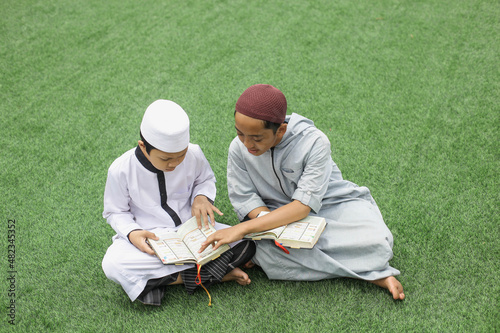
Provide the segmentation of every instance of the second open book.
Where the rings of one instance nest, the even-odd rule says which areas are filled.
[[[256,240],[267,239],[271,239],[275,240],[283,246],[294,248],[313,248],[317,242],[326,225],[325,219],[321,217],[307,216],[307,217],[296,222],[269,230],[261,232],[252,233],[245,236],[245,238]],[[258,215],[261,216],[266,214],[269,212],[262,212]]]

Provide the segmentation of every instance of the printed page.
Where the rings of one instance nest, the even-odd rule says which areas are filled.
[[[182,241],[176,233],[166,233],[161,235],[160,240],[154,241],[157,246],[157,251],[160,258],[164,263],[173,262],[177,262],[187,260],[191,260],[194,258],[193,255],[186,245]]]
[[[326,225],[326,222],[324,218],[309,216],[297,222],[292,223],[288,225],[284,232],[280,236],[279,240],[284,246],[288,246],[294,248],[311,248],[315,245],[319,238],[321,233],[324,229]]]
[[[193,217],[181,224],[182,225],[178,228],[177,233],[178,234],[180,238],[184,238],[185,235],[189,232],[193,230],[198,229],[197,222],[195,217]]]
[[[301,240],[309,225],[309,223],[303,222],[296,222],[289,224],[282,233],[279,238],[281,239],[294,240]]]
[[[319,225],[314,225],[316,224],[309,223],[306,229],[300,239],[300,241],[308,242],[312,242],[314,240],[315,236],[316,233],[319,227]]]
[[[206,240],[208,236],[215,232],[214,228],[205,229],[203,226],[201,230],[197,228],[188,232],[188,233],[184,235],[183,240],[184,242],[193,254],[197,260],[198,260],[209,255],[214,251],[212,245],[208,246],[202,253],[198,253],[202,243]]]

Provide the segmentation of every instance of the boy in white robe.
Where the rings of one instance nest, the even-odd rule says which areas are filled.
[[[103,259],[102,266],[107,277],[121,285],[131,300],[138,300],[146,304],[160,305],[168,285],[183,283],[190,294],[197,286],[194,281],[198,272],[193,265],[165,265],[155,256],[153,251],[146,242],[147,238],[158,239],[156,234],[170,229],[175,230],[183,222],[195,215],[200,228],[211,222],[217,229],[230,227],[215,222],[214,213],[223,215],[213,204],[216,195],[215,178],[211,168],[199,146],[189,143],[189,118],[182,108],[174,102],[166,100],[157,100],[148,107],[141,122],[139,146],[128,151],[114,161],[109,169],[104,195],[104,207],[103,216],[117,233],[113,238],[113,243],[108,249]],[[215,282],[235,280],[242,285],[250,284],[249,276],[238,267],[244,264],[244,258],[249,259],[255,253],[255,245],[246,241],[230,243],[232,249],[224,253],[217,259],[202,266],[200,274],[202,282],[206,287]]]
[[[264,231],[296,221],[310,215],[322,216],[327,220],[327,226],[313,249],[289,249],[289,254],[285,253],[270,240],[257,241],[257,250],[253,262],[260,265],[270,279],[314,281],[327,278],[348,277],[366,280],[389,290],[394,299],[404,299],[403,287],[395,277],[400,272],[388,265],[392,255],[393,237],[385,224],[379,210],[368,189],[344,180],[339,169],[332,159],[330,143],[326,135],[316,128],[313,122],[297,114],[286,116],[287,103],[283,93],[271,85],[255,85],[245,90],[236,103],[235,124],[237,136],[230,145],[228,157],[228,189],[231,202],[242,223],[228,229],[218,231],[207,239],[201,249],[217,240],[217,246],[240,239],[248,233]],[[258,217],[261,211],[271,211],[271,213]]]

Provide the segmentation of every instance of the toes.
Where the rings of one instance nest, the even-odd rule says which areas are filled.
[[[255,265],[251,260],[247,262],[243,267],[243,268],[248,269],[249,269],[255,266]]]

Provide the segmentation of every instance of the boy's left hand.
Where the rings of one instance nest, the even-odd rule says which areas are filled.
[[[199,195],[195,197],[192,206],[192,216],[196,216],[198,227],[201,229],[203,223],[207,228],[209,223],[209,219],[210,217],[211,225],[215,225],[214,211],[221,216],[224,214],[208,200],[208,198],[203,195]]]

